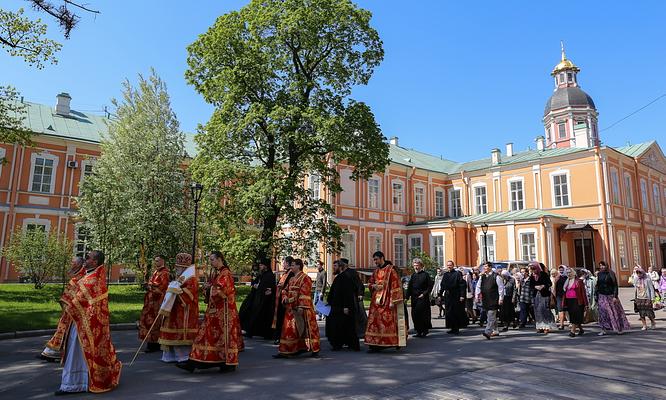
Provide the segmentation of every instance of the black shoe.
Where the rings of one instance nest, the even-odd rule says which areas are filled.
[[[319,352],[318,351],[316,352],[312,352],[310,356],[312,358],[320,358]]]
[[[179,368],[187,371],[191,373],[193,373],[194,372],[196,368],[188,361],[184,361],[186,362],[178,362],[174,365]]]
[[[503,332],[507,332],[509,329],[507,325],[506,327],[505,327],[500,331]]]
[[[518,327],[518,329],[524,329],[525,328],[525,324],[520,324]]]
[[[272,358],[277,359],[285,359],[290,358],[289,356],[281,353],[277,353],[279,354],[272,355]]]
[[[569,335],[571,337],[575,337],[576,335],[574,332],[570,332]]]
[[[60,358],[53,357],[47,356],[43,354],[39,353],[41,354],[35,356],[37,357],[35,358],[49,362],[59,362],[60,360]]]
[[[55,396],[68,395],[76,394],[85,393],[84,391],[79,391],[73,392],[69,391],[57,390],[54,394]]]
[[[580,330],[579,328],[579,332],[578,335],[581,336],[586,332],[581,328]]]
[[[447,334],[458,334],[461,332],[457,329],[452,329],[448,331],[447,330]]]
[[[422,338],[424,338],[430,333],[428,332],[423,332],[421,335]]]
[[[482,334],[486,339],[490,340],[491,338],[491,336],[485,332],[482,333]]]
[[[233,372],[236,370],[236,366],[234,365],[224,365],[219,367],[219,372],[224,373],[229,372]]]

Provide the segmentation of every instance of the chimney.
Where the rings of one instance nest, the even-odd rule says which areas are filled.
[[[493,166],[498,165],[501,163],[501,153],[500,149],[495,148],[491,150],[491,158],[492,164]]]
[[[55,113],[59,115],[68,116],[70,113],[70,107],[71,97],[67,92],[62,92],[56,96],[56,100],[57,98],[55,109]]]
[[[398,146],[398,137],[396,136],[394,136],[390,138],[389,142],[391,145]]]
[[[543,136],[539,136],[535,139],[537,146],[537,150],[542,151],[546,150],[545,149],[545,139]]]
[[[507,157],[512,157],[514,154],[513,147],[513,143],[507,143],[506,146],[506,153]]]

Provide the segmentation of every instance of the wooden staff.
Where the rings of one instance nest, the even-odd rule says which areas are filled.
[[[137,350],[129,365],[130,367],[132,366],[140,351],[150,334],[153,328],[160,317],[163,319],[164,315],[163,314],[159,314],[157,318],[155,318],[155,319],[149,330],[145,336],[141,344]]]

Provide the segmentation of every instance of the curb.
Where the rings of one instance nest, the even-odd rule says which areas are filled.
[[[12,332],[0,333],[0,340],[14,339],[23,338],[43,336],[49,336],[54,334],[56,330],[54,329],[39,329],[41,330],[18,331]],[[116,324],[111,324],[110,327],[112,331],[120,331],[133,330],[137,329],[137,323],[118,323]]]

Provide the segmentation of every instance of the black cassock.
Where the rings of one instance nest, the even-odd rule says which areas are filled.
[[[273,335],[272,323],[274,310],[275,292],[276,287],[275,276],[272,271],[266,270],[255,278],[252,282],[253,286],[250,292],[242,304],[239,311],[239,316],[241,324],[241,328],[245,331],[247,336],[261,336],[267,339],[271,339]],[[270,293],[266,294],[267,289],[270,289]]]
[[[363,298],[365,290],[365,286],[361,281],[359,275],[355,269],[351,268],[348,268],[343,272],[348,275],[353,283],[356,291],[355,306],[356,314],[355,312],[356,331],[358,337],[364,337],[366,329],[367,323],[367,315],[364,304],[363,300],[358,301],[358,297]]]
[[[467,285],[463,278],[462,273],[456,270],[451,271],[446,271],[443,275],[440,290],[438,295],[442,297],[445,308],[446,322],[446,327],[456,332],[460,327],[466,327],[468,323],[468,318],[465,309],[465,301],[467,289]],[[459,300],[463,297],[463,301]]]
[[[331,345],[334,349],[338,349],[345,345],[355,350],[360,350],[358,335],[356,329],[357,300],[358,288],[357,283],[353,280],[351,275],[344,272],[335,276],[328,295],[327,301],[331,308],[330,313],[326,319],[326,335]],[[349,311],[346,315],[344,312],[345,308]]]
[[[431,319],[430,296],[430,292],[433,284],[432,279],[429,274],[424,271],[413,273],[408,284],[407,294],[411,301],[411,311],[413,324],[417,333],[428,333],[429,329],[432,329]]]

